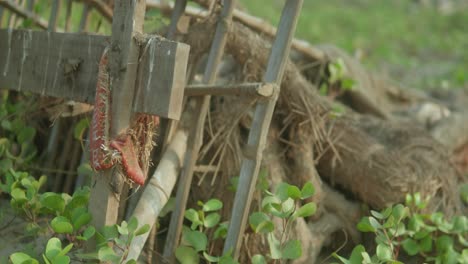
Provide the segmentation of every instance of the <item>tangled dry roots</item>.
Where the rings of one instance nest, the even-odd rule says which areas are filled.
[[[264,153],[263,166],[268,169],[270,183],[285,181],[301,186],[306,182],[312,181],[318,193],[313,198],[319,207],[319,216],[310,223],[298,223],[301,227],[296,235],[304,234],[304,228],[308,229],[302,243],[309,246],[310,252],[309,259],[315,259],[326,240],[334,232],[344,229],[356,242],[360,236],[354,233],[355,222],[359,219],[359,206],[327,186],[333,186],[348,196],[368,204],[374,208],[380,209],[391,203],[402,202],[407,192],[420,192],[425,196],[433,197],[430,210],[440,209],[449,215],[459,211],[460,204],[456,191],[457,174],[452,165],[446,148],[421,129],[411,125],[398,123],[389,118],[387,110],[379,112],[375,104],[368,104],[365,109],[370,109],[374,117],[361,115],[349,110],[339,116],[329,114],[335,103],[319,95],[315,86],[304,77],[294,63],[287,61],[279,97],[269,133],[268,146]],[[202,181],[209,172],[204,172],[194,189],[195,200],[216,196],[223,197],[226,206],[223,213],[229,214],[232,195],[225,192],[230,177],[237,176],[243,156],[243,150],[252,119],[254,98],[238,97],[216,97],[212,99],[204,144],[200,156],[201,163],[215,166],[213,181]],[[261,82],[268,59],[271,44],[259,35],[235,21],[229,28],[226,52],[236,63],[239,74],[221,79],[239,82]],[[194,69],[208,51],[215,27],[214,18],[193,24],[183,40],[191,46],[190,68]],[[250,238],[245,240],[246,249],[262,248],[261,238]],[[337,222],[328,229],[317,228],[324,219],[328,223]],[[355,78],[369,78],[369,74],[364,74],[360,65]],[[367,79],[368,87],[378,83]],[[345,61],[350,68],[354,63]],[[212,188],[215,183],[220,188]]]

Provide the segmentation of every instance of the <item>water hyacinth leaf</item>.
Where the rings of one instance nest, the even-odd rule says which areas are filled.
[[[414,240],[410,238],[406,238],[402,243],[403,248],[406,252],[408,255],[413,256],[417,255],[419,252],[419,248],[418,243]]]
[[[203,252],[203,255],[204,257],[207,261],[216,263],[219,262],[220,258],[221,257],[212,256],[205,252]]]
[[[278,197],[281,201],[282,202],[286,201],[289,197],[288,192],[288,188],[290,185],[286,183],[282,182],[283,183],[278,184],[277,188],[275,192],[276,197]]]
[[[301,193],[300,189],[297,186],[291,185],[290,184],[287,188],[287,193],[288,197],[294,200],[300,199],[301,197]]]
[[[148,232],[150,229],[150,225],[146,224],[142,226],[135,231],[135,236],[139,236],[144,234]]]
[[[315,191],[315,189],[312,183],[307,181],[301,190],[301,199],[306,199],[314,195]]]
[[[214,239],[223,238],[225,238],[227,234],[228,228],[228,222],[222,222],[215,231],[214,234]]]
[[[199,256],[198,254],[193,248],[185,246],[179,246],[176,250],[175,255],[177,260],[182,264],[198,264],[199,262]]]
[[[283,259],[289,259],[294,260],[292,259],[297,259],[302,256],[302,251],[301,244],[299,240],[290,240],[286,242],[282,250],[282,252],[281,254]]]
[[[108,246],[103,246],[105,247],[101,247],[98,252],[98,256],[99,260],[104,262],[107,261],[111,262],[112,263],[119,263],[120,261],[120,256],[117,255],[112,248]]]
[[[378,246],[377,244],[376,254],[379,259],[379,260],[386,261],[390,261],[392,258],[392,252],[389,246],[388,246],[384,244],[379,244]]]
[[[65,217],[61,216],[56,216],[51,222],[51,226],[54,231],[55,232],[59,234],[69,234],[73,233],[73,227],[69,219]]]
[[[267,264],[267,262],[264,256],[259,254],[257,254],[253,256],[251,260],[252,264]]]
[[[61,213],[64,211],[65,207],[65,201],[61,195],[56,193],[50,192],[46,192],[41,195],[40,200],[43,206],[54,212],[58,212]]]
[[[204,204],[203,205],[203,211],[205,212],[209,212],[219,210],[221,209],[223,205],[221,201],[217,199],[211,199]]]
[[[362,232],[376,232],[376,229],[370,224],[369,217],[363,217],[357,225],[358,230]]]
[[[30,256],[26,254],[21,252],[19,252],[12,254],[10,257],[11,262],[14,264],[21,264],[25,263],[30,264],[28,263],[35,264],[39,264],[39,262]]]
[[[353,250],[350,257],[349,262],[351,264],[361,264],[363,261],[363,253],[366,253],[365,249],[363,245],[357,245]]]
[[[210,228],[216,226],[219,222],[221,218],[220,214],[218,213],[211,213],[206,216],[203,223],[205,227]]]
[[[127,235],[129,234],[128,225],[126,221],[122,221],[121,225],[120,226],[118,225],[116,226],[119,234],[122,235]]]
[[[317,208],[315,203],[313,201],[302,206],[295,212],[295,216],[298,217],[307,217],[311,216],[316,213],[316,208]]]
[[[130,220],[129,220],[127,228],[128,228],[128,232],[130,233],[134,233],[134,232],[138,227],[138,222],[137,218],[133,216],[133,218],[132,216]]]
[[[270,233],[267,237],[268,242],[270,251],[270,255],[271,259],[280,259],[282,258],[280,245],[280,241],[275,237],[273,233]]]
[[[369,222],[372,227],[376,229],[381,229],[382,227],[382,226],[375,218],[371,217],[369,217]]]
[[[264,213],[260,212],[253,212],[249,217],[249,223],[252,229],[256,233],[268,233],[273,231],[274,230],[274,226],[269,216]]]
[[[183,232],[183,239],[198,252],[201,251],[205,251],[207,246],[208,241],[207,236],[203,233],[199,231],[196,231],[188,229],[184,229]]]

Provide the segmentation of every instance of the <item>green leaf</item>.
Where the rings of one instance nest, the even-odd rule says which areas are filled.
[[[408,215],[408,208],[404,206],[401,204],[397,204],[397,205],[393,207],[392,212],[393,217],[394,215],[395,221],[399,222],[403,219]]]
[[[406,238],[402,243],[403,249],[409,254],[407,255],[413,256],[417,255],[419,253],[419,249],[418,245],[416,241],[410,238]]]
[[[203,255],[205,259],[209,262],[213,262],[215,263],[219,262],[220,258],[221,257],[218,257],[212,256],[205,252],[203,252]]]
[[[226,237],[228,229],[228,222],[222,222],[215,231],[214,234],[214,239],[222,238],[224,239]]]
[[[221,256],[220,261],[219,259],[219,264],[240,264],[232,258],[231,253],[227,254],[227,252],[225,255]]]
[[[257,254],[252,257],[251,262],[253,264],[267,264],[267,262],[264,256],[259,254]]]
[[[185,241],[191,246],[198,252],[201,251],[205,251],[207,246],[208,241],[207,236],[203,233],[199,231],[196,231],[188,229],[184,229],[183,232],[183,240]]]
[[[313,201],[302,206],[295,212],[295,216],[298,217],[308,217],[316,213],[316,208],[317,208],[315,203]]]
[[[460,188],[460,193],[462,201],[467,205],[468,205],[468,183],[463,184]]]
[[[128,235],[129,233],[128,227],[128,223],[126,221],[122,221],[121,225],[119,226],[118,224],[117,227],[118,233],[121,235]]]
[[[453,238],[447,235],[444,235],[437,238],[436,243],[437,252],[443,252],[447,250],[449,248],[453,247]]]
[[[51,192],[46,192],[41,195],[40,200],[42,204],[45,208],[47,208],[53,212],[63,213],[63,212],[65,208],[65,201],[60,194],[55,193]]]
[[[260,212],[253,212],[249,217],[249,223],[252,229],[255,233],[269,233],[273,231],[274,229],[274,225],[269,216],[264,213]]]
[[[175,199],[174,197],[170,197],[169,199],[161,210],[159,214],[160,219],[161,218],[165,217],[168,213],[173,211],[175,207]]]
[[[282,252],[281,254],[283,259],[297,259],[302,256],[302,251],[301,244],[299,240],[290,240],[286,242],[282,250]]]
[[[288,197],[294,200],[297,200],[301,198],[301,193],[300,189],[296,186],[293,185],[289,185],[287,188],[287,193]]]
[[[199,262],[199,256],[198,254],[193,248],[185,246],[179,246],[176,250],[175,255],[177,260],[182,264],[198,264]]]
[[[13,264],[17,264],[30,263],[39,264],[39,262],[30,256],[26,254],[21,252],[16,252],[18,253],[13,253],[10,257],[10,259]]]
[[[288,188],[290,185],[286,183],[282,182],[277,185],[277,190],[276,188],[275,194],[280,200],[282,202],[286,201],[289,197],[288,192]]]
[[[94,235],[96,231],[94,227],[92,226],[88,226],[85,230],[82,235],[82,240],[86,240],[85,241],[89,239],[93,236],[94,236]]]
[[[381,229],[382,227],[382,226],[375,218],[371,217],[369,217],[369,222],[372,227],[376,229]]]
[[[280,259],[282,258],[280,246],[280,241],[275,237],[273,233],[269,233],[267,237],[268,242],[270,251],[270,255],[271,259]]]
[[[202,208],[204,212],[208,212],[220,210],[223,206],[222,202],[220,200],[216,199],[211,199],[204,204],[203,203],[203,208]]]
[[[309,182],[305,183],[301,190],[301,199],[306,199],[314,195],[315,193],[315,189],[312,183],[313,182]]]
[[[74,210],[72,214],[72,221],[74,230],[78,230],[85,225],[89,224],[90,223],[92,219],[92,215],[88,212],[86,208],[78,208]]]
[[[358,230],[362,232],[376,232],[376,229],[370,224],[369,217],[363,217],[357,225]]]
[[[17,138],[19,143],[21,144],[30,142],[34,139],[36,132],[36,130],[32,127],[23,127],[20,131]]]
[[[363,260],[363,253],[367,252],[366,251],[363,245],[357,245],[353,250],[350,257],[349,262],[351,264],[362,264]]]
[[[26,202],[27,202],[26,194],[25,191],[19,188],[13,188],[10,194],[14,201],[18,206],[20,206]]]
[[[51,226],[54,231],[55,232],[59,234],[69,234],[73,233],[73,227],[68,218],[61,216],[56,216],[51,222]]]
[[[381,220],[385,218],[382,214],[376,211],[372,210],[370,211],[371,213],[371,215],[378,219],[382,219]]]
[[[150,229],[150,225],[146,224],[144,225],[137,230],[135,232],[135,236],[139,236],[144,234],[148,232]]]
[[[425,252],[431,252],[432,250],[432,235],[428,235],[423,238],[423,239],[419,241],[419,247],[420,251]]]
[[[191,228],[194,229],[199,225],[203,224],[201,220],[200,219],[199,215],[197,211],[191,208],[187,210],[186,210],[185,214],[185,218],[191,221],[192,223],[192,224]]]
[[[210,228],[216,226],[219,222],[221,218],[220,214],[218,213],[211,213],[207,215],[204,220],[204,223],[203,223],[205,227]]]
[[[74,128],[74,138],[78,140],[81,140],[85,131],[89,126],[89,119],[87,118],[83,118],[77,123],[76,124]]]
[[[116,225],[111,225],[113,226],[104,226],[102,229],[102,235],[104,239],[106,242],[113,239],[117,238],[119,235]]]
[[[376,254],[379,259],[380,260],[384,261],[388,261],[392,260],[392,252],[389,246],[388,246],[384,244],[378,244],[376,250]]]
[[[136,217],[132,216],[129,221],[128,224],[127,229],[128,227],[128,233],[132,234],[138,227],[138,221]]]
[[[50,239],[49,239],[48,243],[47,243],[45,251],[45,256],[48,258],[46,259],[52,260],[57,256],[59,255],[62,250],[62,246],[61,242],[58,238],[54,237]]]
[[[120,256],[117,255],[112,248],[108,246],[103,246],[105,247],[101,247],[98,252],[98,259],[101,261],[109,261],[112,263],[119,263],[120,261]]]

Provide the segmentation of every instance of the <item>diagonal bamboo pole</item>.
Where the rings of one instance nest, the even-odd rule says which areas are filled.
[[[258,102],[255,111],[252,126],[250,131],[246,148],[246,152],[241,166],[240,177],[236,194],[232,211],[232,215],[224,248],[224,253],[228,253],[232,250],[234,259],[238,258],[241,243],[246,224],[262,158],[263,152],[275,105],[278,97],[278,92],[268,100]],[[275,83],[279,86],[281,82],[291,45],[300,11],[302,6],[303,0],[288,0],[285,4],[280,21],[277,35],[273,44],[263,81],[267,83]]]
[[[188,146],[184,162],[184,166],[178,187],[174,212],[172,214],[168,233],[163,255],[172,262],[174,262],[174,253],[179,241],[181,233],[186,204],[188,197],[192,180],[195,164],[198,158],[198,154],[202,143],[204,125],[209,106],[211,96],[207,95],[200,98],[195,98],[196,106],[195,114],[196,118],[196,125],[192,127],[189,135]],[[218,66],[222,58],[227,38],[227,34],[228,30],[231,25],[232,15],[234,8],[235,0],[226,0],[220,15],[215,34],[208,58],[208,63],[203,76],[203,83],[208,84],[213,84],[216,78]]]

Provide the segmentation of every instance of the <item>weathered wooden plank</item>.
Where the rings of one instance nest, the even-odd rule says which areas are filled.
[[[51,96],[69,99],[86,103],[93,103],[96,83],[99,58],[108,42],[110,37],[92,35],[46,32],[41,31],[0,29],[0,87],[20,91],[26,91]]]
[[[244,154],[244,158],[242,162],[238,186],[243,186],[237,189],[233,206],[228,232],[223,251],[225,253],[233,251],[234,258],[238,257],[243,235],[245,228],[256,183],[268,132],[279,91],[268,100],[261,100],[257,103],[252,124],[247,143],[246,149],[253,150]],[[268,83],[275,83],[279,86],[284,72],[284,68],[286,64],[300,11],[302,6],[303,0],[290,0],[285,3],[282,14],[277,34],[271,50],[265,74],[263,80]]]
[[[134,97],[139,56],[139,47],[137,42],[134,38],[135,33],[142,33],[143,29],[145,6],[145,0],[120,0],[115,1],[111,41],[109,52],[109,74],[111,86],[111,93],[112,99],[111,103],[110,126],[110,137],[114,138],[129,128],[132,114],[132,105]],[[89,205],[89,209],[93,216],[93,224],[99,228],[117,223],[118,219],[119,207],[125,205],[127,194],[122,191],[127,188],[124,181],[125,177],[121,171],[111,169],[102,172],[93,177],[94,184],[91,190],[90,199],[94,202]]]
[[[99,59],[105,47],[110,41],[111,37],[87,34],[78,34],[6,29],[0,31],[0,88],[36,93],[49,96],[58,97],[85,103],[93,104],[94,100]],[[166,118],[176,119],[180,118],[185,77],[185,68],[187,64],[189,47],[187,45],[167,40],[163,38],[156,37],[144,45],[148,51],[140,62],[138,74],[143,81],[139,82],[144,88],[139,91],[140,103],[136,103],[133,111],[154,114]],[[156,104],[155,99],[162,103]]]
[[[141,55],[142,58],[139,63],[139,79],[134,112],[154,113],[158,113],[159,116],[178,120],[182,111],[182,105],[186,76],[186,71],[190,47],[186,44],[169,41],[157,36],[152,36],[147,41],[145,47],[142,48]],[[169,72],[167,69],[173,69]]]

